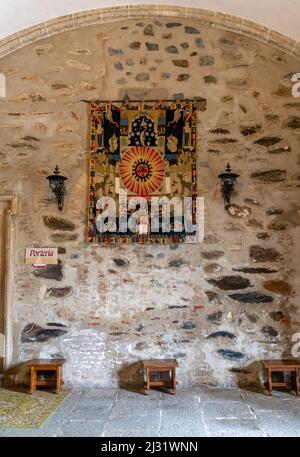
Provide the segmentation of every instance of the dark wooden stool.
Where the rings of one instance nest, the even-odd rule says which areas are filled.
[[[296,395],[300,395],[299,379],[300,359],[290,359],[282,359],[266,360],[262,360],[263,365],[267,372],[268,381],[267,381],[266,385],[268,389],[270,395],[272,395],[272,387],[289,387],[295,389]],[[283,372],[281,373],[290,372],[291,374],[291,382],[273,382],[272,377],[272,372]]]
[[[56,393],[60,392],[63,383],[62,376],[62,368],[66,360],[64,359],[35,359],[28,362],[30,369],[30,392],[32,395],[35,391],[37,386],[46,386],[51,387],[55,386]],[[39,372],[47,372],[47,375],[54,375],[49,379],[39,379],[38,376]]]
[[[149,360],[144,360],[143,363],[144,368],[146,371],[146,385],[147,393],[149,393],[151,386],[162,386],[167,387],[172,389],[175,396],[176,392],[176,368],[178,367],[178,363],[176,359],[153,359]]]

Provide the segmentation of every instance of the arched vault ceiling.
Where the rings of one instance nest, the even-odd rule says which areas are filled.
[[[160,4],[154,4],[149,0],[131,0],[130,6],[125,0],[118,0],[118,6],[111,0],[102,1],[96,0],[66,0],[62,2],[58,0],[10,0],[10,2],[0,2],[0,57],[4,56],[25,45],[61,32],[79,27],[106,22],[123,21],[134,18],[153,18],[162,17],[183,18],[208,23],[212,26],[243,34],[280,49],[285,52],[300,59],[300,30],[299,26],[300,12],[300,0],[263,0],[252,0],[248,2],[236,0],[160,0]]]
[[[169,5],[207,9],[226,13],[253,21],[266,27],[275,30],[299,41],[300,41],[300,29],[299,25],[300,15],[300,0],[253,0],[249,1],[241,0],[161,0],[157,2],[161,5]],[[150,0],[74,0],[11,0],[0,2],[0,39],[23,29],[57,17],[82,11],[99,8],[105,8],[115,6],[144,4],[153,5],[154,2]]]

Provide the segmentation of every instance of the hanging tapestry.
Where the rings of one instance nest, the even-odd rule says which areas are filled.
[[[196,182],[196,105],[192,102],[102,102],[96,101],[91,103],[90,128],[90,184],[87,241],[91,243],[117,244],[122,243],[178,243],[186,241],[187,237],[195,233],[197,189]]]

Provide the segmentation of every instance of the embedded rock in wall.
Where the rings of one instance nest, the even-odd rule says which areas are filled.
[[[250,283],[249,279],[236,275],[232,275],[230,276],[224,276],[219,279],[209,279],[208,282],[216,286],[221,289],[225,290],[244,289],[249,287],[253,287],[254,286]]]
[[[264,326],[261,330],[262,333],[271,337],[276,337],[278,336],[278,332],[271,326]]]
[[[275,273],[279,270],[271,269],[272,268],[257,267],[242,267],[240,268],[232,268],[233,271],[248,273],[257,274],[268,274]]]
[[[154,33],[152,24],[147,25],[144,29],[143,33],[145,34],[143,35],[150,36],[154,36]]]
[[[266,182],[277,182],[284,181],[286,178],[286,170],[276,169],[272,170],[264,171],[260,172],[256,172],[251,174],[251,178],[259,181]]]
[[[208,55],[202,55],[204,56],[200,56],[198,64],[201,66],[210,66],[214,64],[215,63],[215,59],[214,56]]]
[[[260,232],[256,234],[256,236],[258,239],[265,240],[269,239],[271,237],[270,234],[269,234],[266,232]]]
[[[215,251],[206,251],[201,253],[202,257],[207,260],[211,260],[218,259],[224,255],[224,252],[222,251],[217,250]]]
[[[196,324],[190,321],[186,322],[184,322],[181,327],[182,329],[187,330],[191,330],[195,328],[196,326]]]
[[[271,311],[273,312],[269,313],[270,316],[273,320],[278,322],[278,321],[282,320],[285,316],[283,312],[281,311]]]
[[[261,262],[279,262],[282,258],[281,254],[275,249],[273,248],[264,248],[260,246],[256,245],[254,245],[250,247],[250,257],[252,261],[256,263]]]
[[[184,29],[185,33],[188,34],[199,34],[200,32],[197,28],[190,26],[185,26]]]
[[[245,126],[241,126],[240,131],[241,129],[241,133],[245,136],[248,136],[253,135],[260,131],[262,127],[260,124],[255,124],[257,125]]]
[[[274,221],[273,221],[269,224],[268,225],[268,229],[270,230],[277,231],[286,230],[288,228],[288,224],[284,222]]]
[[[178,268],[182,266],[182,265],[186,265],[188,263],[185,260],[181,259],[172,259],[174,260],[170,260],[169,265],[169,267],[174,268]]]
[[[63,277],[63,267],[61,263],[56,264],[58,265],[48,265],[43,269],[39,269],[34,271],[33,274],[35,277],[47,279],[52,280],[61,281]]]
[[[205,291],[205,293],[209,301],[209,302],[213,302],[214,301],[220,303],[221,303],[219,299],[219,295],[216,292],[212,291]]]
[[[272,296],[264,294],[260,292],[254,291],[255,292],[241,293],[236,293],[229,295],[229,297],[237,301],[244,303],[269,303],[273,301],[274,300]]]
[[[129,264],[128,260],[119,258],[114,258],[113,260],[116,266],[121,267],[123,267]]]
[[[72,231],[76,228],[74,223],[68,220],[61,218],[50,216],[43,216],[43,221],[46,226],[52,230],[65,231]]]
[[[175,59],[172,61],[175,66],[186,68],[189,67],[189,63],[188,60],[182,59]]]
[[[146,45],[146,49],[149,51],[158,51],[159,49],[159,45],[156,43],[152,43],[146,42],[145,45]]]
[[[165,49],[167,53],[168,52],[172,54],[178,54],[179,52],[177,47],[172,45],[169,46],[168,45]]]
[[[258,139],[254,143],[262,146],[269,147],[274,145],[283,140],[279,137],[267,137],[269,136]]]
[[[45,342],[52,338],[56,338],[63,335],[67,333],[67,331],[59,328],[55,329],[45,329],[34,323],[31,323],[26,325],[22,331],[21,338],[22,343],[38,342],[40,343]]]
[[[62,243],[66,241],[73,241],[77,240],[78,236],[77,234],[73,233],[54,233],[56,234],[52,234],[51,237],[52,241],[56,243]]]
[[[260,202],[256,200],[249,198],[245,198],[244,201],[246,203],[257,206],[260,206]]]
[[[267,290],[277,294],[291,296],[295,295],[295,292],[291,285],[288,282],[280,280],[268,280],[263,283],[263,287]]]
[[[205,83],[208,84],[217,84],[217,78],[215,76],[211,75],[207,75],[203,77]]]
[[[209,322],[216,323],[220,323],[222,319],[223,314],[222,311],[217,311],[208,315],[207,314],[207,319]]]
[[[280,208],[273,207],[269,208],[266,212],[267,215],[281,215],[283,212],[284,211]]]
[[[272,92],[272,95],[280,97],[290,97],[291,95],[291,88],[288,86],[284,86],[286,85],[279,84],[277,88],[277,89]]]
[[[232,339],[236,338],[236,336],[230,332],[226,331],[216,331],[218,332],[213,332],[209,334],[206,338],[208,339],[213,338],[219,338],[219,337],[223,338],[227,338]]]
[[[298,116],[293,116],[287,119],[287,120],[283,122],[283,127],[285,127],[293,129],[299,129],[300,127],[300,117]]]
[[[47,326],[53,327],[57,327],[64,328],[66,327],[66,325],[59,323],[47,323]]]
[[[225,359],[229,360],[230,361],[234,361],[239,362],[244,360],[246,355],[238,351],[235,351],[227,349],[220,349],[216,351],[219,354]]]
[[[207,99],[206,99],[202,97],[197,97],[195,98],[196,102],[196,106],[199,111],[205,111],[207,107]]]
[[[206,265],[204,268],[204,271],[207,273],[217,273],[221,271],[222,269],[222,268],[219,264],[215,263],[211,263],[213,264]]]
[[[72,293],[72,287],[68,286],[70,287],[65,287],[55,288],[53,287],[46,290],[45,298],[60,298],[70,296]]]

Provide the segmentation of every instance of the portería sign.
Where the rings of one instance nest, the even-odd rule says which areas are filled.
[[[26,248],[26,264],[31,264],[35,266],[45,266],[49,264],[57,264],[58,262],[58,249],[56,248]]]

